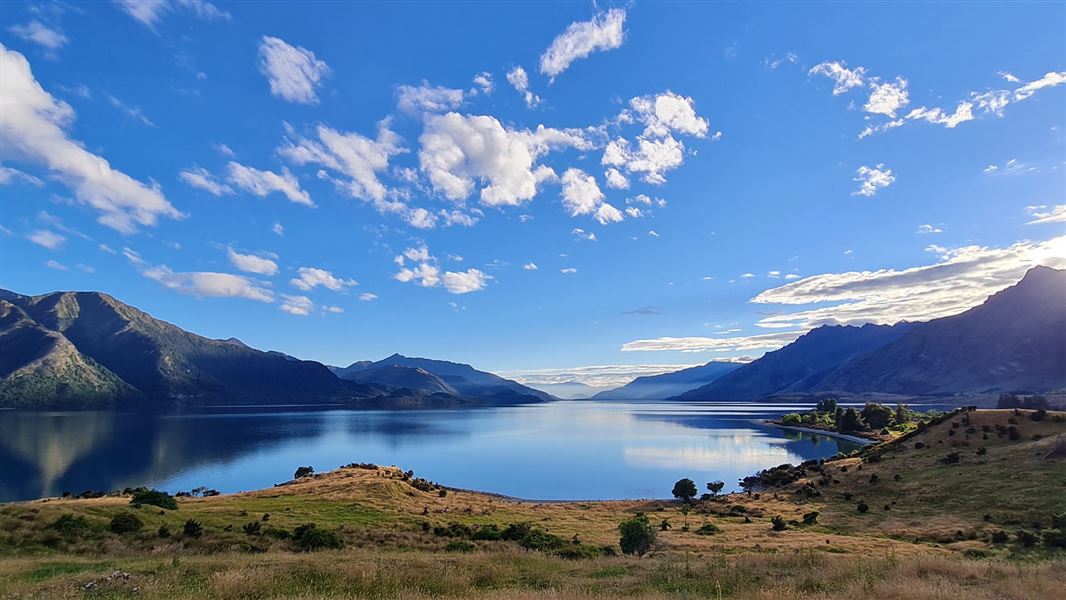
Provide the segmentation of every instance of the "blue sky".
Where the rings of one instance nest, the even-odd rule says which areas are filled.
[[[340,3],[232,3],[184,1],[77,4],[5,3],[0,7],[2,98],[0,285],[28,295],[70,289],[104,291],[188,330],[338,365],[400,353],[458,360],[532,381],[582,380],[603,386],[670,366],[760,355],[821,324],[921,320],[958,312],[1017,280],[1032,265],[1066,262],[1064,152],[1066,52],[1062,3],[946,4],[842,4]]]

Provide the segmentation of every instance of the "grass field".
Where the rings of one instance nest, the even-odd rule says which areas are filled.
[[[804,466],[788,484],[693,504],[686,517],[676,501],[536,503],[415,483],[396,468],[345,468],[258,492],[178,500],[178,510],[130,506],[130,498],[56,499],[0,505],[0,598],[511,598],[1054,598],[1066,587],[1066,551],[1055,544],[1054,529],[1066,515],[1066,415],[1055,412],[1036,422],[1029,411],[980,411],[961,414],[895,441],[865,448],[860,455]],[[642,557],[620,555],[618,524],[638,512],[646,513],[656,530],[664,519],[673,526],[659,533],[652,551]],[[310,523],[337,536],[344,548],[301,552],[297,527]],[[544,534],[516,542],[479,534],[521,524]],[[126,512],[135,515],[142,525],[138,533],[112,533],[111,519]],[[185,533],[186,521],[198,521],[203,535]],[[775,532],[769,521],[780,515],[786,529]],[[718,531],[705,536],[697,532],[708,522]],[[818,512],[815,522],[803,525],[803,515]]]

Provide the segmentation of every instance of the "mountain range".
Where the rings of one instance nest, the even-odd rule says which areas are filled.
[[[674,396],[715,381],[721,377],[743,366],[741,362],[711,361],[706,364],[652,376],[642,376],[625,385],[618,388],[597,393],[590,399],[597,400],[655,400]]]
[[[673,397],[677,400],[753,400],[778,395],[840,392],[847,393],[884,393],[914,395],[949,395],[1006,392],[1046,392],[1066,389],[1066,271],[1040,266],[1030,269],[1020,282],[989,297],[985,302],[960,314],[919,323],[899,323],[894,325],[824,326],[814,329],[793,342],[703,386]]]
[[[458,363],[408,358],[396,355],[378,363],[354,363],[368,367],[362,377],[340,377],[322,363],[297,359],[279,352],[266,352],[251,348],[236,339],[216,340],[190,333],[99,292],[59,292],[31,297],[0,289],[0,407],[30,409],[141,408],[149,409],[230,404],[335,404],[382,407],[539,402],[554,399],[550,395]],[[419,377],[424,383],[411,385]]]

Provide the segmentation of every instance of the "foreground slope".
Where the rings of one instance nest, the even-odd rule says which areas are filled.
[[[415,479],[396,468],[356,465],[244,494],[178,500],[178,510],[131,507],[128,495],[84,500],[57,499],[0,506],[0,597],[40,598],[125,597],[181,599],[220,598],[468,598],[586,600],[593,598],[871,598],[1053,598],[1066,586],[1064,551],[1044,543],[1061,513],[1062,482],[1066,480],[1066,413],[1050,413],[1035,421],[1033,411],[962,411],[907,437],[863,450],[859,455],[794,467],[792,481],[757,490],[694,503],[686,516],[676,501],[646,501],[536,503],[447,488]],[[639,511],[646,513],[656,530],[664,520],[670,524],[644,559],[617,555],[618,523]],[[297,530],[307,523],[336,534],[344,549],[298,553]],[[484,535],[523,522],[541,533],[516,543]],[[122,513],[135,514],[143,525],[139,533],[110,533],[110,519]],[[776,532],[769,520],[780,515],[785,529]],[[189,519],[201,525],[196,535],[185,532]],[[1028,546],[1022,532],[1036,533],[1035,543]],[[818,513],[809,525],[803,518]]]

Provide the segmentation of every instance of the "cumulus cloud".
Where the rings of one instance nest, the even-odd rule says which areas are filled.
[[[68,137],[67,131],[74,120],[74,111],[69,105],[56,99],[43,89],[34,77],[28,62],[22,54],[9,50],[0,43],[0,87],[4,92],[0,97],[0,134],[4,141],[0,156],[3,161],[19,158],[43,164],[73,191],[78,201],[89,206],[100,213],[98,222],[124,233],[131,233],[141,226],[154,226],[160,217],[181,218],[182,214],[168,202],[157,184],[148,186],[115,169],[102,157],[86,150],[82,143]]]
[[[938,247],[936,264],[900,269],[831,273],[812,276],[762,292],[753,299],[753,303],[796,305],[823,303],[836,303],[832,306],[765,317],[757,324],[767,327],[813,327],[823,324],[894,323],[902,320],[921,321],[956,314],[979,304],[992,294],[1014,284],[1033,266],[1044,265],[1059,268],[1066,267],[1066,235],[1041,242],[1022,241],[1004,248],[971,246],[949,249]]]
[[[634,118],[645,125],[643,136],[650,138],[663,138],[673,132],[702,138],[706,136],[710,123],[696,113],[693,98],[682,96],[671,91],[655,95],[635,97],[630,100],[630,105]]]
[[[576,268],[568,267],[569,268],[564,268],[560,269],[560,273],[565,274],[574,274],[578,273]]]
[[[460,89],[452,89],[439,86],[433,86],[424,80],[420,86],[401,85],[397,87],[397,105],[398,109],[410,115],[419,115],[426,112],[433,113],[445,112],[456,109],[462,105],[464,100],[464,91]],[[489,80],[489,86],[491,91],[491,80]]]
[[[227,256],[231,264],[241,271],[263,275],[270,276],[276,275],[278,271],[278,266],[276,262],[267,257],[250,254],[242,254],[237,252],[232,248],[227,248]]]
[[[834,80],[833,95],[838,95],[843,94],[854,88],[863,86],[865,82],[865,68],[860,66],[853,69],[848,69],[845,61],[825,61],[813,67],[809,70],[809,75],[819,75],[827,77]]]
[[[576,168],[569,168],[561,177],[562,187],[561,194],[564,206],[567,210],[570,216],[591,215],[602,224],[618,222],[623,219],[622,214],[614,207],[604,202],[605,196],[599,188],[594,177]]]
[[[612,167],[605,170],[605,178],[607,187],[614,189],[627,189],[630,187],[630,183],[627,177],[616,168]]]
[[[923,234],[933,234],[942,233],[943,229],[939,227],[929,224],[920,224],[916,232],[916,233]]]
[[[463,294],[481,290],[494,278],[477,269],[471,268],[464,272],[446,272],[443,277],[443,281],[445,289],[453,294]]]
[[[304,291],[310,291],[317,287],[322,287],[334,291],[341,291],[359,284],[355,279],[344,279],[334,276],[330,271],[318,268],[308,267],[300,267],[298,270],[298,277],[291,279],[290,284]]]
[[[571,230],[571,234],[576,240],[581,241],[590,241],[594,242],[598,240],[594,233],[586,231],[581,228],[575,228]]]
[[[259,51],[259,69],[267,77],[272,94],[292,103],[318,104],[317,90],[322,84],[322,80],[330,74],[330,69],[325,62],[317,59],[314,53],[304,48],[293,46],[276,37],[264,36],[261,40]]]
[[[897,77],[894,82],[886,82],[874,81],[870,83],[871,92],[867,102],[864,106],[864,110],[869,113],[885,115],[891,117],[896,117],[896,111],[909,104],[907,88],[907,80]]]
[[[884,164],[879,164],[874,167],[865,166],[860,166],[857,172],[856,177],[852,180],[860,183],[860,188],[851,194],[867,197],[872,197],[880,190],[892,184],[895,180],[892,170],[885,167]]]
[[[359,301],[369,302],[374,300],[378,298],[378,295],[370,292],[361,293],[358,297]]]
[[[612,9],[596,15],[589,21],[571,23],[563,33],[556,37],[540,58],[540,72],[554,79],[568,68],[575,60],[584,59],[593,52],[617,49],[622,45],[624,38],[623,28],[626,16],[625,9]]]
[[[588,150],[593,145],[580,131],[550,129],[542,126],[533,131],[507,129],[493,116],[466,116],[453,112],[427,117],[420,141],[419,162],[433,189],[454,201],[462,201],[472,195],[478,182],[484,182],[479,193],[480,203],[490,206],[514,206],[531,199],[536,195],[539,185],[557,177],[550,167],[536,164],[537,159],[551,150],[569,147]]]
[[[264,197],[273,192],[281,193],[292,202],[311,206],[315,206],[308,193],[302,189],[298,180],[288,169],[283,167],[280,174],[267,170],[260,170],[231,161],[228,165],[228,181],[237,187],[260,197]]]
[[[202,20],[210,21],[215,20],[227,20],[231,18],[230,14],[205,0],[115,0],[118,7],[136,20],[154,31],[157,24],[170,14],[178,12],[184,12]]]
[[[300,295],[295,295],[281,294],[282,299],[278,309],[289,314],[297,316],[308,316],[314,307],[313,301],[306,296]]]
[[[528,108],[533,108],[541,103],[541,98],[532,92],[529,87],[528,75],[522,66],[516,66],[506,74],[507,81],[519,92]]]
[[[533,262],[529,262],[522,265],[522,269],[529,271],[534,271],[538,270],[538,266]]]
[[[476,87],[474,91],[487,95],[491,94],[494,90],[494,81],[491,73],[487,72],[482,72],[473,77],[473,82]]]
[[[622,170],[632,174],[640,174],[643,181],[655,185],[666,183],[665,173],[680,166],[684,162],[685,146],[674,134],[704,138],[709,130],[709,122],[696,113],[693,99],[669,91],[658,94],[631,98],[628,109],[623,110],[616,120],[619,125],[640,124],[645,127],[633,143],[624,137],[617,137],[606,144],[600,163],[614,170],[619,177],[613,177],[616,183],[621,184]],[[609,184],[612,177],[609,173],[608,178]]]

